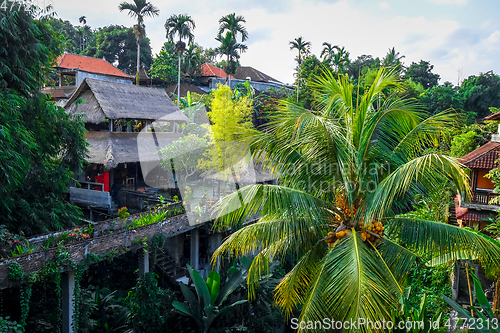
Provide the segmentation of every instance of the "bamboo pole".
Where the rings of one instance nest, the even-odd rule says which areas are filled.
[[[496,318],[500,319],[500,308],[499,310],[500,304],[500,280],[499,278],[496,282],[495,292],[494,296],[493,305],[493,311]]]
[[[469,296],[471,308],[471,314],[472,318],[474,316],[473,305],[472,295],[470,281],[468,268],[468,264],[466,261],[466,268],[467,280],[468,284]]]

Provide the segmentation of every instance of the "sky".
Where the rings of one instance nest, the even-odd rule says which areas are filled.
[[[218,20],[223,16],[233,12],[245,18],[249,39],[245,42],[249,49],[240,57],[241,66],[251,66],[284,83],[292,83],[295,65],[296,50],[290,50],[289,42],[299,36],[312,43],[311,52],[319,57],[325,41],[346,48],[352,60],[363,54],[383,58],[391,47],[395,47],[396,51],[405,56],[403,63],[408,67],[412,62],[429,61],[434,67],[433,72],[441,76],[440,84],[449,81],[456,84],[471,75],[477,75],[491,70],[500,74],[500,63],[497,59],[500,52],[500,21],[497,16],[500,11],[500,0],[349,0],[345,1],[327,0],[255,0],[251,1],[233,0],[150,0],[160,11],[159,17],[145,19],[147,37],[150,37],[153,54],[158,53],[166,40],[164,23],[171,14],[186,14],[191,16],[196,23],[195,42],[204,47],[217,47],[218,43],[215,39],[218,28]],[[119,0],[31,0],[43,4],[51,3],[59,17],[79,26],[78,18],[84,15],[92,29],[112,24],[132,26],[136,21],[125,13],[118,10]]]

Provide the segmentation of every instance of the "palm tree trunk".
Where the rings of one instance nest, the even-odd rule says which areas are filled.
[[[140,36],[138,35],[136,36],[137,46],[137,64],[136,81],[136,85],[139,86],[139,79],[140,61]]]
[[[180,106],[180,77],[181,69],[180,71],[181,65],[181,54],[179,51],[178,58],[178,81],[177,102],[179,108]]]
[[[299,60],[298,69],[297,85],[297,103],[299,100],[299,93],[300,77],[300,62]]]

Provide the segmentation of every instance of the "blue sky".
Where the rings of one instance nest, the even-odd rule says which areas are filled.
[[[295,52],[289,49],[289,42],[300,35],[312,43],[312,54],[320,55],[323,41],[345,47],[353,59],[362,54],[384,57],[389,48],[395,47],[397,51],[406,56],[403,61],[407,66],[422,59],[429,61],[435,66],[433,71],[441,75],[441,84],[446,80],[455,84],[467,77],[491,70],[500,74],[500,21],[497,16],[500,11],[500,0],[388,0],[382,1],[360,0],[341,1],[329,0],[258,0],[252,1],[230,0],[167,0],[151,0],[160,10],[160,17],[145,20],[147,35],[151,40],[153,53],[158,53],[165,39],[164,21],[172,14],[189,14],[196,21],[195,41],[205,47],[217,47],[215,39],[219,17],[234,12],[247,18],[246,26],[249,33],[248,51],[241,56],[241,65],[252,66],[285,83],[293,82]],[[87,24],[94,28],[112,24],[132,26],[135,20],[117,10],[120,0],[38,0],[39,3],[52,3],[59,17],[77,24],[79,16],[86,15]]]

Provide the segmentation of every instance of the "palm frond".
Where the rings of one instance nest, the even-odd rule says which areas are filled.
[[[385,264],[391,271],[393,276],[397,281],[400,286],[404,286],[406,282],[410,268],[416,264],[418,257],[419,256],[406,248],[401,246],[395,242],[386,237],[384,237],[378,249],[381,257]]]
[[[438,222],[424,220],[404,218],[394,218],[391,222],[391,228],[396,228],[396,232],[400,234],[401,245],[411,249],[418,250],[436,257],[441,257],[435,261],[446,262],[466,258],[477,258],[482,265],[487,266],[495,265],[500,267],[500,243],[487,236],[469,228],[462,228]]]
[[[327,216],[331,216],[325,208],[330,206],[329,204],[304,191],[282,186],[274,185],[255,184],[243,187],[238,191],[228,195],[220,200],[215,204],[213,209],[218,215],[217,219],[214,225],[215,228],[221,229],[241,224],[249,218],[258,215],[280,218],[284,216],[295,222],[301,219],[307,220],[314,225],[322,225]],[[242,207],[241,200],[246,205]]]
[[[384,217],[389,210],[393,202],[396,198],[401,197],[411,188],[415,188],[417,185],[430,187],[439,182],[444,178],[452,181],[458,193],[467,198],[470,191],[468,184],[468,177],[456,159],[445,155],[435,154],[428,154],[416,158],[400,166],[381,181],[374,193],[370,194],[370,200],[371,204],[367,213],[367,220]]]
[[[280,281],[275,290],[275,301],[278,306],[283,309],[288,318],[291,314],[293,309],[304,303],[305,296],[313,277],[318,277],[317,271],[326,252],[327,247],[323,243],[319,243],[302,256],[292,270]]]
[[[311,248],[325,233],[326,226],[318,226],[305,219],[292,220],[288,218],[280,219],[275,219],[263,217],[258,221],[242,228],[232,233],[214,253],[212,259],[213,263],[218,258],[224,255],[231,257],[240,257],[258,251],[264,251],[267,258],[271,261],[275,256],[290,253],[298,256],[301,255]]]
[[[388,278],[387,269],[375,251],[363,242],[354,230],[351,235],[347,236],[336,244],[330,252],[325,256],[316,269],[314,279],[309,285],[299,321],[314,321],[329,318],[342,321],[352,319],[363,318],[374,321],[390,318],[390,309],[396,305],[401,292],[397,284],[392,279]],[[367,331],[367,327],[359,327],[359,330],[352,329],[351,331]]]

